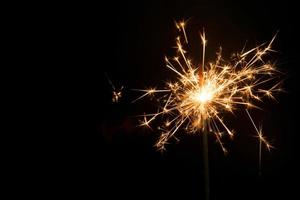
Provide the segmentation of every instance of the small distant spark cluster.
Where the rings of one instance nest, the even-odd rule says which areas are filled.
[[[122,96],[123,85],[120,89],[118,89],[116,88],[108,76],[106,72],[105,74],[107,78],[108,80],[108,81],[112,88],[112,102],[114,103],[118,103]]]
[[[176,133],[182,130],[187,133],[200,133],[205,130],[214,135],[225,154],[227,151],[222,142],[224,135],[234,136],[234,132],[229,127],[223,117],[226,112],[233,113],[238,109],[245,110],[255,129],[260,143],[260,160],[261,158],[261,145],[264,144],[269,150],[272,146],[263,135],[261,127],[257,128],[248,110],[251,108],[258,108],[257,103],[262,102],[264,97],[274,99],[274,93],[281,91],[281,82],[280,78],[281,72],[277,70],[274,64],[262,58],[267,54],[273,51],[271,47],[276,35],[272,39],[269,43],[265,43],[247,51],[243,50],[235,55],[229,62],[222,58],[221,49],[217,53],[217,57],[214,62],[205,63],[205,49],[207,42],[204,30],[200,35],[202,43],[202,64],[195,65],[188,55],[185,46],[189,45],[185,29],[186,23],[183,21],[175,24],[182,35],[176,38],[177,55],[173,58],[165,57],[166,67],[176,74],[176,80],[171,82],[167,82],[164,88],[160,89],[152,88],[144,90],[137,90],[144,93],[134,101],[136,101],[148,96],[155,97],[159,104],[157,112],[150,114],[146,114],[142,115],[141,125],[149,127],[152,122],[156,119],[162,119],[157,128],[162,132],[155,146],[160,150],[164,150],[166,145],[172,137],[176,139]]]
[[[123,87],[122,86],[120,90],[113,90],[112,93],[112,102],[115,103],[119,102],[119,100],[122,96],[122,91]]]

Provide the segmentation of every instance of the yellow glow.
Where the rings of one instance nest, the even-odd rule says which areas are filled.
[[[194,96],[191,97],[195,99],[195,100],[201,104],[205,104],[210,102],[213,98],[214,93],[215,91],[210,87],[206,85],[204,85],[199,91],[195,91]]]
[[[212,94],[208,92],[209,93],[207,93],[203,91],[200,92],[196,94],[196,99],[201,103],[205,103],[209,102],[212,98]]]
[[[178,29],[184,35],[177,37],[176,41],[177,51],[178,54],[171,59],[165,57],[166,66],[173,74],[169,77],[175,77],[176,79],[166,84],[165,88],[161,89],[152,88],[147,90],[138,90],[145,93],[135,100],[135,101],[147,96],[153,95],[156,93],[162,93],[156,99],[160,104],[157,112],[150,114],[144,114],[141,124],[150,127],[150,123],[159,116],[160,119],[165,119],[159,128],[162,132],[160,137],[156,144],[159,149],[164,150],[164,146],[168,143],[169,139],[174,138],[179,129],[183,129],[190,133],[200,133],[205,125],[207,129],[212,135],[213,133],[225,154],[226,150],[221,141],[225,134],[232,138],[234,134],[232,130],[226,125],[226,121],[222,118],[222,114],[228,112],[232,112],[238,108],[248,109],[247,108],[257,107],[255,102],[261,102],[264,96],[274,98],[273,94],[280,91],[280,83],[276,82],[278,71],[273,64],[263,61],[264,55],[272,51],[271,46],[275,38],[274,36],[270,43],[261,45],[245,52],[235,53],[236,57],[232,60],[226,61],[222,58],[221,49],[217,54],[216,61],[205,64],[205,47],[207,43],[205,32],[199,34],[202,44],[202,62],[200,66],[196,66],[187,54],[185,49],[188,44],[187,36],[185,30],[186,23],[183,21],[175,24]],[[256,129],[259,140],[269,148],[270,144],[265,139],[262,135],[262,132]],[[273,85],[270,89],[267,87]]]

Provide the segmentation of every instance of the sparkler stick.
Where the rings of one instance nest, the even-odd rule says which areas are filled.
[[[205,196],[206,200],[209,200],[209,192],[210,194],[209,187],[209,166],[208,147],[208,131],[206,126],[206,122],[203,118],[203,130],[202,128],[203,134],[203,154],[204,172],[204,180]],[[202,42],[202,61],[201,70],[199,70],[199,75],[200,87],[203,87],[204,83],[204,73],[205,55],[205,50],[206,42],[205,33],[203,29],[203,34],[200,33],[200,35]]]
[[[150,127],[150,123],[156,120],[159,116],[163,121],[157,128],[162,132],[155,146],[160,150],[165,150],[165,145],[182,130],[188,133],[198,133],[203,135],[203,151],[205,190],[206,200],[209,200],[209,173],[208,150],[208,134],[213,133],[223,152],[228,153],[221,140],[227,135],[232,139],[235,133],[228,127],[226,119],[223,118],[224,113],[233,113],[236,109],[241,108],[246,111],[257,133],[260,144],[259,147],[259,168],[261,171],[261,161],[262,143],[270,150],[271,146],[262,135],[262,129],[258,130],[252,118],[247,109],[259,107],[255,105],[258,102],[262,102],[264,97],[274,98],[273,94],[281,91],[280,87],[281,81],[277,81],[279,77],[279,72],[273,63],[264,60],[265,55],[273,51],[271,47],[276,35],[272,38],[271,42],[260,45],[245,52],[243,47],[242,52],[236,54],[233,60],[227,61],[222,58],[221,51],[217,53],[217,58],[215,61],[205,65],[205,47],[207,43],[204,30],[200,36],[202,43],[202,64],[198,69],[188,57],[187,52],[181,42],[181,37],[177,37],[176,42],[178,55],[171,59],[165,57],[166,65],[176,76],[176,80],[167,83],[164,89],[160,89],[136,90],[145,93],[137,98],[134,102],[148,96],[160,95],[156,99],[160,104],[156,113],[143,115],[142,125]],[[188,42],[184,23],[176,23],[177,28],[182,32],[186,43]]]
[[[209,165],[208,148],[208,131],[205,124],[204,124],[203,131],[203,152],[204,170],[204,183],[205,199],[208,200],[209,200],[210,193],[209,184]],[[203,123],[206,123],[205,120]]]

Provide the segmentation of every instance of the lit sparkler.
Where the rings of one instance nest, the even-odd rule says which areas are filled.
[[[258,46],[247,51],[243,50],[235,55],[234,59],[227,61],[222,58],[222,48],[217,53],[217,57],[215,61],[210,63],[205,63],[205,49],[207,42],[204,30],[200,35],[202,43],[202,65],[196,66],[189,58],[184,46],[188,44],[188,40],[185,28],[186,23],[182,21],[175,24],[179,31],[183,33],[183,37],[177,36],[176,43],[178,55],[172,58],[165,57],[166,67],[176,74],[177,77],[175,81],[167,83],[163,89],[158,89],[154,88],[143,90],[136,90],[145,93],[135,100],[136,101],[148,96],[160,95],[156,98],[160,102],[157,112],[149,114],[144,114],[140,125],[150,127],[151,123],[160,116],[164,119],[158,128],[162,132],[155,146],[160,150],[165,150],[165,146],[172,137],[176,139],[176,134],[180,129],[184,129],[188,133],[203,133],[204,156],[206,175],[206,185],[208,185],[208,173],[207,134],[213,134],[220,145],[224,153],[228,152],[221,141],[225,135],[233,137],[234,133],[222,116],[225,112],[234,113],[236,109],[241,109],[245,110],[251,122],[254,127],[259,140],[259,168],[261,168],[261,159],[262,145],[265,145],[268,149],[272,148],[271,144],[266,140],[262,133],[262,129],[257,127],[248,110],[251,108],[258,108],[257,103],[262,102],[264,97],[268,97],[274,99],[274,93],[281,91],[280,73],[272,62],[263,60],[265,55],[273,51],[271,47],[275,39],[276,34],[269,43],[265,43]],[[207,200],[209,191],[208,186],[206,186],[207,194]]]
[[[206,40],[205,33],[200,34],[203,47],[203,55],[201,69],[192,64],[191,60],[187,59],[186,51],[184,50],[180,37],[177,38],[176,43],[179,55],[171,59],[165,56],[166,66],[178,76],[177,81],[167,83],[165,89],[159,89],[153,88],[140,91],[145,93],[134,101],[136,101],[148,96],[152,96],[157,93],[161,93],[163,98],[157,98],[162,103],[159,107],[159,111],[155,113],[143,115],[144,119],[142,125],[147,125],[160,115],[163,115],[165,119],[164,124],[160,127],[163,131],[161,136],[156,145],[158,148],[163,149],[168,140],[173,137],[180,128],[185,128],[190,133],[195,133],[204,128],[208,128],[209,132],[215,135],[224,152],[227,152],[221,141],[222,133],[219,127],[223,127],[226,133],[232,137],[234,133],[227,126],[222,118],[222,113],[229,112],[233,112],[240,105],[246,109],[256,107],[255,102],[262,101],[263,97],[267,97],[274,98],[273,93],[281,91],[280,85],[282,81],[276,82],[280,73],[271,62],[267,62],[263,60],[263,56],[272,51],[271,46],[276,36],[276,34],[268,44],[264,44],[237,55],[234,62],[226,62],[221,56],[221,49],[217,54],[217,58],[215,62],[205,65],[205,52]],[[177,27],[183,30],[185,41],[187,39],[184,27],[184,22],[180,22]],[[265,88],[271,81],[275,82],[271,88]],[[259,137],[266,146],[271,147],[268,142]],[[256,128],[257,134],[259,135],[262,133]]]

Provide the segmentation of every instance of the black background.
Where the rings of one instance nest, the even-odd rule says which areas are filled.
[[[63,114],[59,114],[59,122],[68,127],[61,132],[71,133],[61,144],[65,148],[55,160],[59,161],[53,166],[56,183],[51,187],[68,195],[94,195],[101,199],[204,199],[201,136],[197,135],[190,136],[179,133],[180,143],[171,142],[164,154],[157,152],[153,145],[158,137],[158,132],[136,127],[138,119],[134,116],[155,110],[155,103],[145,100],[134,104],[130,102],[141,94],[129,90],[135,88],[146,88],[152,86],[162,86],[167,78],[175,75],[164,67],[163,55],[174,55],[175,37],[178,33],[174,25],[174,20],[189,19],[187,29],[190,40],[194,43],[192,55],[196,57],[201,53],[198,31],[205,27],[208,42],[207,51],[207,59],[212,61],[219,46],[223,47],[224,56],[228,58],[230,54],[241,50],[247,40],[248,48],[270,40],[277,31],[280,31],[273,46],[278,52],[272,54],[271,58],[277,62],[281,70],[286,73],[284,87],[287,92],[277,95],[279,103],[268,101],[263,105],[264,111],[252,111],[257,123],[262,123],[267,136],[275,147],[270,153],[263,150],[262,176],[258,176],[258,141],[253,137],[255,133],[245,113],[240,112],[233,116],[228,116],[230,126],[236,130],[238,136],[232,141],[227,141],[228,155],[224,156],[213,137],[209,138],[210,175],[211,199],[291,199],[297,193],[298,167],[297,144],[298,140],[297,95],[298,90],[297,75],[299,69],[297,60],[299,44],[298,37],[297,5],[292,1],[217,1],[176,1],[106,2],[98,5],[66,5],[62,9],[58,8],[60,15],[53,11],[47,20],[50,24],[55,17],[54,29],[49,29],[51,45],[56,46],[51,54],[57,62],[53,62],[55,76],[65,83],[59,91],[61,98],[55,100],[63,104]],[[111,103],[111,88],[106,77],[106,72],[117,88],[124,86],[123,96],[120,102],[116,104]]]

